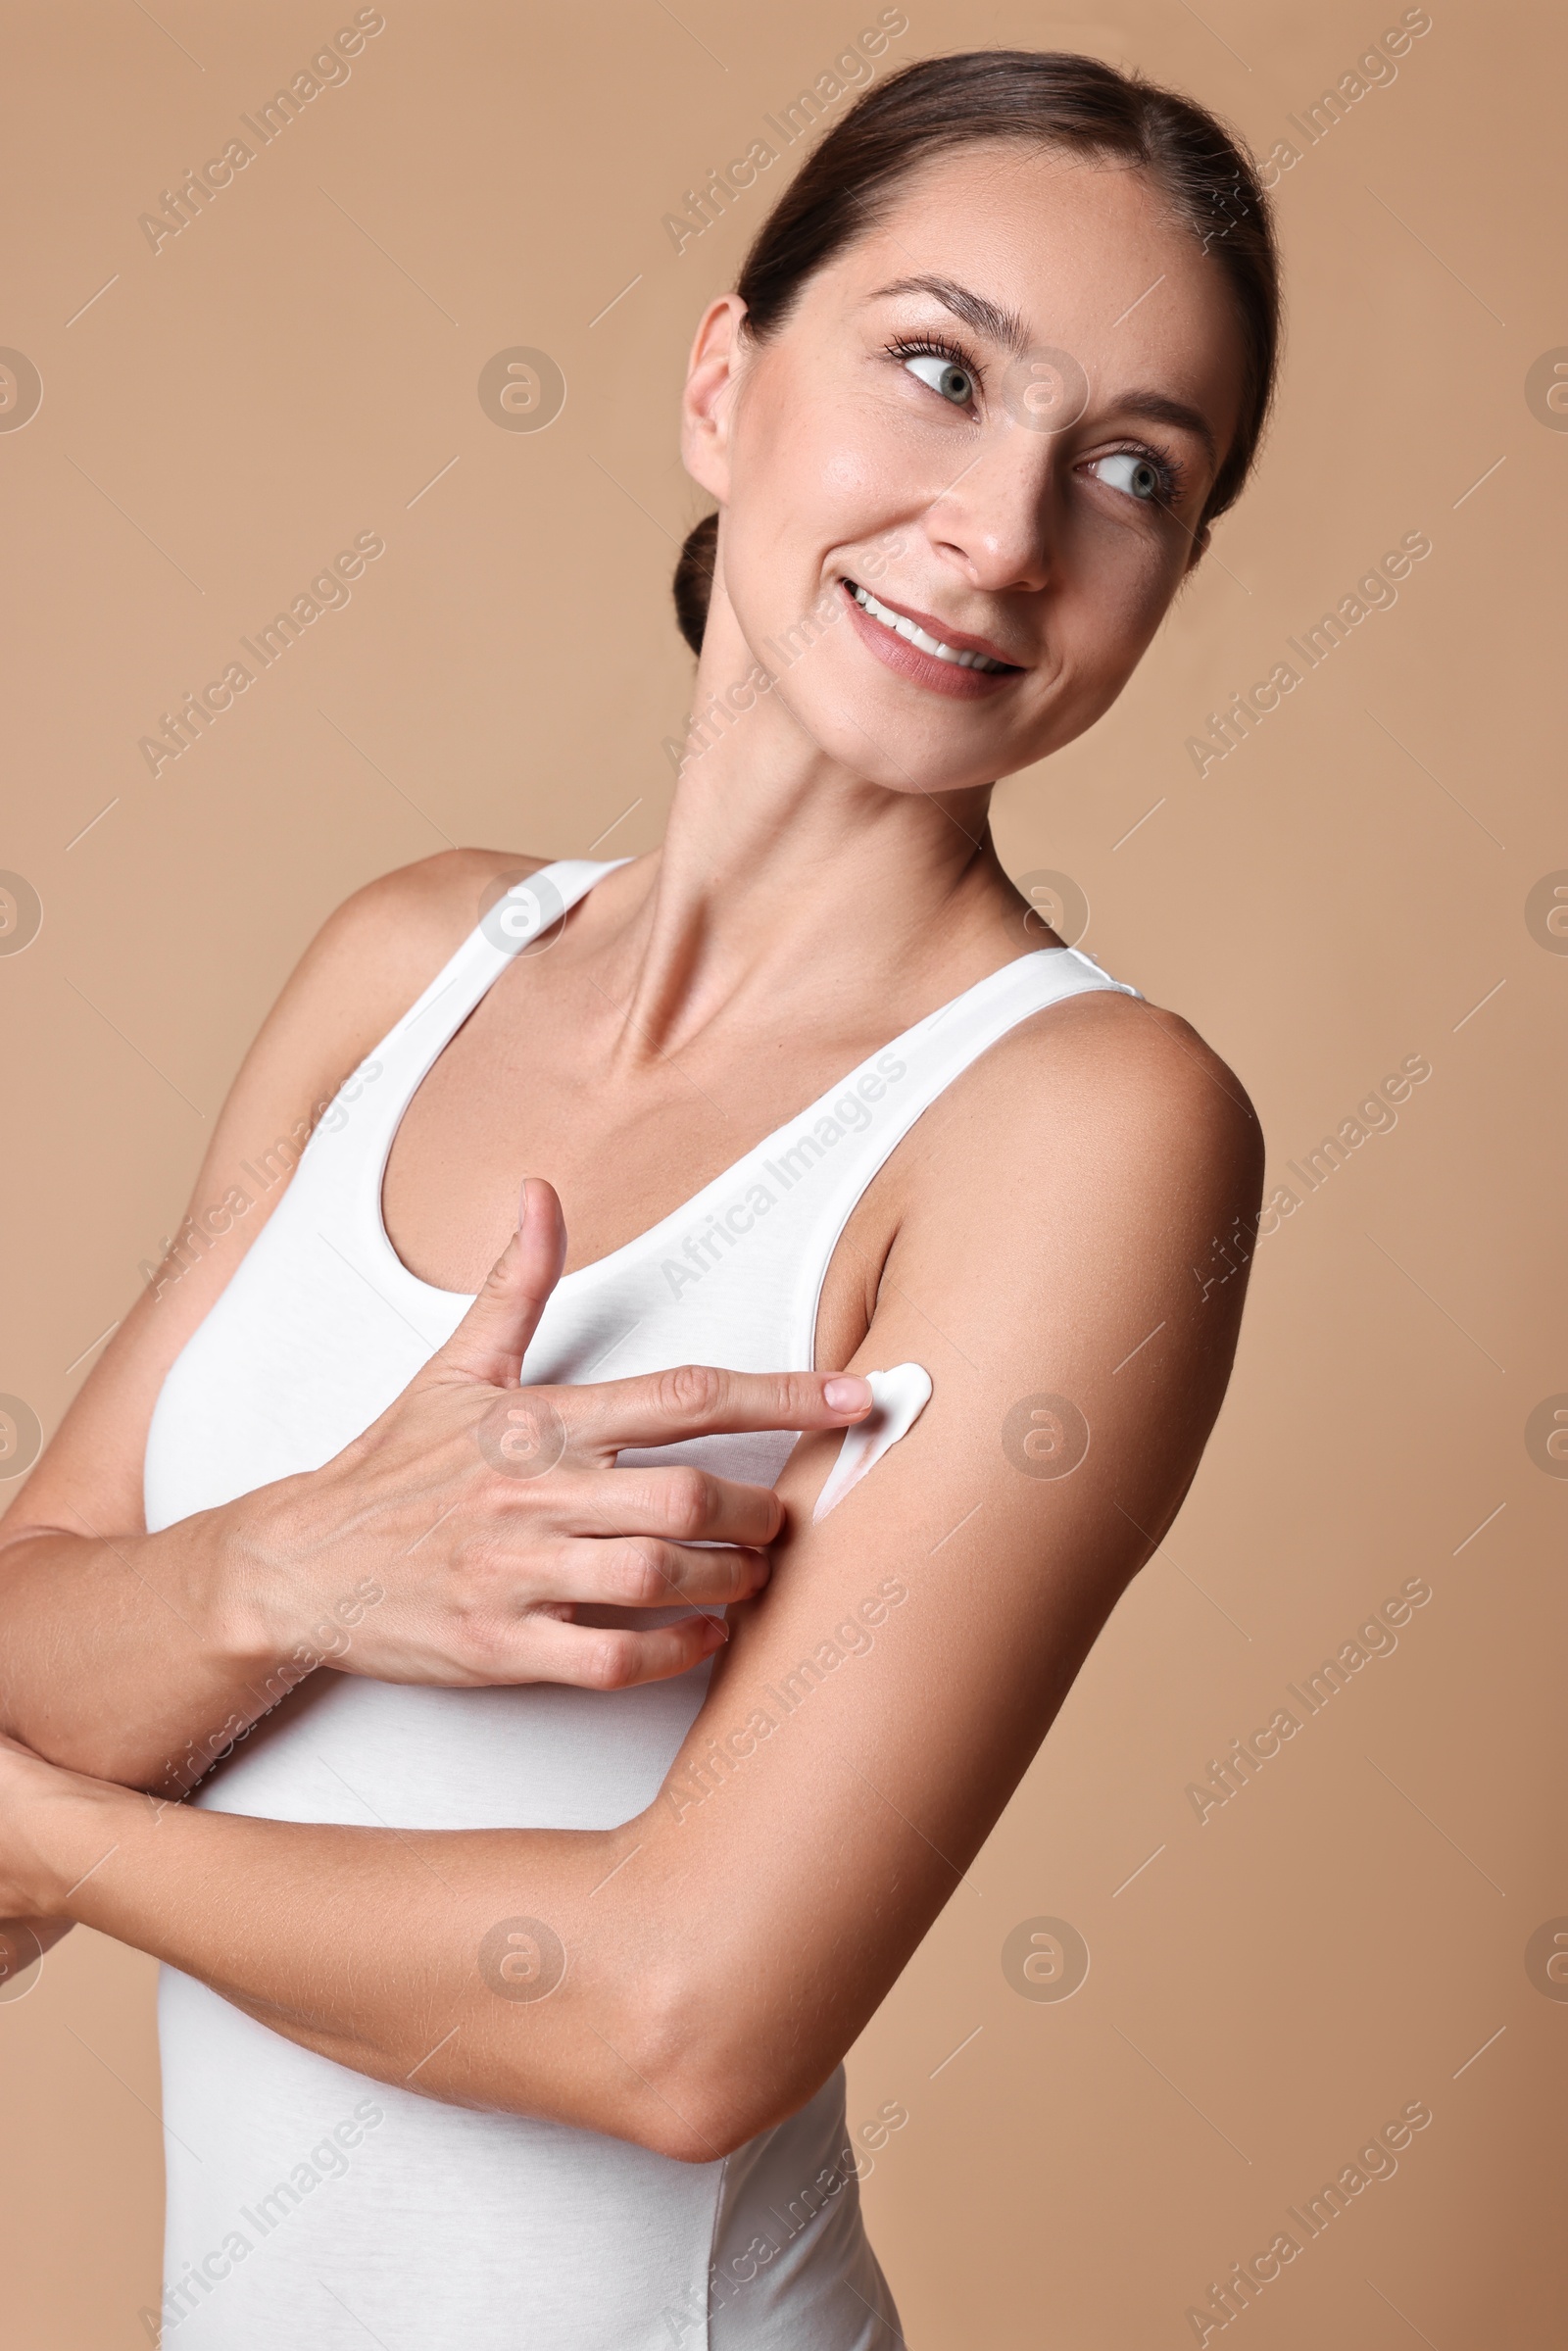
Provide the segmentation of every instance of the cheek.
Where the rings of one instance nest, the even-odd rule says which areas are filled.
[[[835,435],[830,446],[824,449],[819,476],[823,488],[837,499],[858,500],[888,485],[892,474],[888,451],[877,448],[869,433],[858,440]]]
[[[791,397],[786,393],[753,416],[746,468],[747,490],[766,504],[770,528],[782,547],[811,536],[848,536],[859,502],[889,480],[893,459],[884,436],[855,403],[836,397]]]
[[[899,423],[854,365],[815,364],[808,353],[781,350],[773,357],[766,375],[756,380],[738,442],[743,502],[754,495],[766,507],[769,535],[780,550],[809,557],[858,537],[880,502],[908,493],[920,470],[911,467]]]
[[[836,550],[870,543],[901,515],[896,456],[855,411],[827,401],[769,404],[748,419],[747,444],[739,454],[726,549],[726,583],[732,605],[753,644],[778,627],[791,625],[820,594]]]
[[[1076,725],[1086,726],[1106,710],[1124,687],[1159,627],[1182,577],[1186,538],[1176,547],[1134,530],[1088,527],[1060,535],[1055,546],[1056,593],[1045,635],[1058,657],[1056,675],[1067,694],[1057,713],[1070,710]]]
[[[1141,656],[1156,632],[1183,576],[1189,539],[1129,529],[1084,531],[1060,546],[1064,607],[1071,614],[1084,650],[1125,674]]]

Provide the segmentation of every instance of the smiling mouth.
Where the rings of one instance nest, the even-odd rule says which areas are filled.
[[[857,604],[868,616],[922,653],[956,667],[991,674],[1019,674],[1019,666],[969,649],[957,647],[927,631],[911,618],[886,605],[853,579],[845,577],[844,584]]]

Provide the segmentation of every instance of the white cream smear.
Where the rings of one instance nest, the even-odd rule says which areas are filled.
[[[819,1522],[914,1424],[931,1396],[933,1384],[926,1370],[910,1361],[886,1371],[862,1373],[873,1393],[873,1408],[867,1419],[846,1430],[837,1460],[816,1500],[811,1523]]]

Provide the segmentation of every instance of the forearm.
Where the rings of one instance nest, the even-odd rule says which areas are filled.
[[[886,1992],[910,1944],[940,1909],[1039,1738],[1021,1730],[1002,1774],[965,1773],[966,1813],[948,1774],[887,1805],[881,1745],[908,1713],[906,1691],[891,1684],[879,1708],[847,1676],[809,1697],[808,1732],[755,1665],[740,1682],[722,1675],[660,1793],[643,1813],[609,1831],[516,1829],[424,1832],[283,1822],[150,1802],[121,1788],[58,1774],[20,1810],[13,1903],[27,1916],[67,1915],[171,1964],[283,2036],[356,2072],[445,2103],[559,2121],[691,2162],[716,2161],[797,2109],[820,2086]],[[808,1598],[785,1641],[805,1653],[821,1627]],[[34,1790],[44,1767],[12,1764]],[[828,1915],[826,1930],[803,1923],[803,1907]],[[912,1830],[905,1802],[930,1827]]]
[[[240,1514],[215,1509],[152,1535],[92,1536],[52,1530],[21,1535],[0,1550],[0,1728],[48,1759],[77,1771],[176,1798],[189,1790],[226,1748],[328,1655],[340,1654],[349,1638],[323,1609],[321,1634],[300,1641],[265,1597],[261,1561],[250,1557]]]
[[[351,2069],[446,2103],[545,2117],[636,2141],[688,2160],[709,2160],[725,2150],[704,2142],[702,2116],[680,2112],[685,2031],[661,2021],[675,2014],[661,1957],[668,1938],[649,1935],[634,1893],[598,1890],[640,1842],[637,1823],[612,1832],[497,1831],[419,1833],[285,1823],[171,1807],[76,1782],[73,1793],[42,1809],[33,1833],[51,1882],[50,1899],[68,1914],[192,1976],[279,2033]]]

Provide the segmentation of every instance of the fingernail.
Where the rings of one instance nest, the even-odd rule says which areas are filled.
[[[709,1620],[710,1628],[707,1638],[708,1646],[712,1649],[729,1640],[729,1630],[727,1622],[722,1618],[712,1618]]]
[[[858,1411],[872,1401],[872,1392],[867,1381],[856,1375],[845,1375],[830,1379],[826,1382],[823,1393],[825,1402],[829,1409],[838,1412]]]

